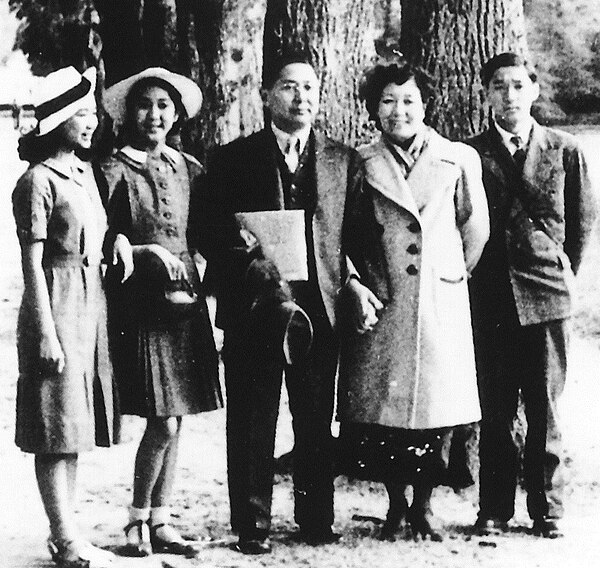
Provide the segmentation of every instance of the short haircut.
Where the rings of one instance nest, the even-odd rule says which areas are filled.
[[[533,67],[521,56],[515,53],[509,52],[505,52],[496,55],[483,64],[480,74],[481,78],[484,87],[488,87],[496,71],[501,68],[508,67],[523,67],[527,70],[528,75],[533,82],[537,82],[537,75]]]
[[[262,88],[267,90],[271,89],[279,78],[283,69],[288,65],[297,63],[309,65],[314,71],[314,66],[307,52],[303,51],[294,51],[278,56],[271,61],[270,64],[265,65],[263,69]]]
[[[427,105],[432,97],[433,93],[433,87],[431,79],[424,71],[408,64],[399,65],[394,63],[389,65],[377,65],[366,72],[361,83],[359,90],[359,96],[361,100],[364,100],[370,119],[374,121],[379,128],[378,117],[379,103],[384,90],[389,84],[402,85],[411,79],[414,80],[421,94],[424,104]]]

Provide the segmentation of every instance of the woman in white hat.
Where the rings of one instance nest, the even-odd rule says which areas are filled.
[[[169,509],[176,466],[178,444],[183,416],[219,408],[223,405],[218,378],[218,359],[201,281],[192,258],[194,229],[188,225],[189,203],[202,167],[195,159],[167,145],[168,136],[176,132],[182,121],[198,113],[202,99],[200,89],[191,80],[161,68],[150,68],[108,88],[103,105],[120,129],[119,139],[124,143],[102,167],[108,184],[109,204],[109,223],[112,231],[126,234],[134,247],[135,271],[130,283],[111,285],[109,292],[109,327],[122,412],[146,417],[147,425],[136,456],[132,505],[129,509],[129,521],[125,528],[127,554],[138,557],[160,552],[193,556],[195,551],[171,524]]]
[[[106,305],[101,277],[102,246],[106,228],[106,216],[90,165],[79,158],[78,153],[89,150],[97,123],[94,89],[96,70],[91,67],[82,76],[73,66],[51,73],[41,83],[36,107],[37,129],[21,138],[19,145],[20,157],[32,164],[18,181],[12,196],[13,208],[22,255],[24,290],[17,328],[19,363],[17,406],[16,442],[23,451],[35,454],[35,469],[39,490],[50,525],[49,549],[57,565],[66,568],[110,566],[114,555],[91,545],[77,531],[74,512],[75,486],[79,453],[100,445],[106,446],[114,442],[118,418],[113,402],[112,376],[106,329]],[[133,269],[130,246],[122,235],[117,238],[113,263],[120,257],[125,276]]]

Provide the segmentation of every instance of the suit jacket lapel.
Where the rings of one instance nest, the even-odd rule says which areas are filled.
[[[254,137],[252,141],[254,147],[249,149],[247,156],[241,158],[253,161],[251,170],[255,175],[252,185],[255,191],[262,191],[258,201],[249,196],[249,202],[256,203],[259,208],[264,210],[283,209],[284,205],[283,189],[275,152],[277,151],[274,135],[270,128],[267,126]]]
[[[536,122],[534,122],[531,136],[523,169],[523,179],[525,183],[526,189],[530,187],[535,188],[544,187],[547,181],[553,177],[556,164],[560,164],[560,148],[554,148],[549,141],[545,129]]]
[[[500,135],[492,125],[485,134],[485,145],[481,154],[482,162],[485,162],[488,171],[500,180],[502,187],[506,186],[514,176],[515,172],[514,161],[508,149],[504,144]]]
[[[346,187],[339,187],[341,180],[345,180],[347,176],[347,162],[340,159],[336,152],[336,147],[323,134],[313,131],[315,139],[315,170],[316,204],[314,222],[319,223],[326,223],[329,215],[341,216],[343,211]]]

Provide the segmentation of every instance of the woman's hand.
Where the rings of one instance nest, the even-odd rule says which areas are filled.
[[[351,301],[352,309],[352,321],[357,332],[361,334],[372,330],[379,320],[377,314],[377,310],[381,310],[384,306],[374,294],[356,278],[350,278],[346,286]]]
[[[149,251],[159,257],[165,268],[171,281],[187,280],[187,274],[184,262],[159,244],[152,244],[147,247]]]
[[[60,374],[64,370],[65,364],[65,356],[59,341],[55,333],[48,334],[44,333],[40,339],[40,359],[41,369],[44,375],[49,375]]]
[[[52,375],[61,373],[65,366],[65,355],[59,342],[53,317],[48,288],[42,264],[44,241],[37,241],[33,243],[21,245],[22,263],[25,290],[24,299],[31,308],[36,326],[39,331],[39,352],[41,372],[45,375]]]
[[[130,277],[134,270],[133,251],[132,247],[127,237],[122,234],[117,234],[113,245],[112,258],[112,263],[115,267],[120,261],[123,266],[123,275],[121,283],[125,282]]]

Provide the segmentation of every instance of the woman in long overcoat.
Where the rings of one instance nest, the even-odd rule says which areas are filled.
[[[113,394],[113,381],[106,326],[106,305],[101,268],[103,239],[106,231],[106,216],[90,164],[79,158],[77,154],[89,150],[98,123],[94,93],[96,70],[92,67],[82,75],[72,66],[50,73],[40,84],[36,108],[37,128],[20,139],[19,155],[32,164],[19,180],[12,196],[13,208],[22,255],[24,292],[18,320],[17,337],[19,364],[17,403],[16,443],[23,451],[34,453],[37,483],[50,526],[49,550],[57,566],[75,568],[110,566],[114,555],[93,546],[82,537],[76,527],[74,505],[79,452],[91,450],[97,445],[108,446],[115,441],[118,412]],[[122,234],[114,238],[124,263],[120,271],[124,277],[132,271],[131,250]]]
[[[353,269],[347,287],[354,333],[345,333],[340,375],[341,445],[358,474],[385,482],[390,494],[390,510],[384,532],[392,535],[405,514],[414,534],[442,538],[431,526],[429,502],[433,486],[441,480],[442,448],[451,427],[480,420],[467,284],[467,279],[482,251],[489,234],[487,207],[478,155],[465,145],[446,140],[424,124],[427,83],[416,69],[394,65],[375,67],[362,86],[368,110],[383,134],[379,140],[358,150],[362,158],[362,181],[348,199],[343,242]],[[406,483],[413,485],[413,503],[409,511],[403,496]]]

